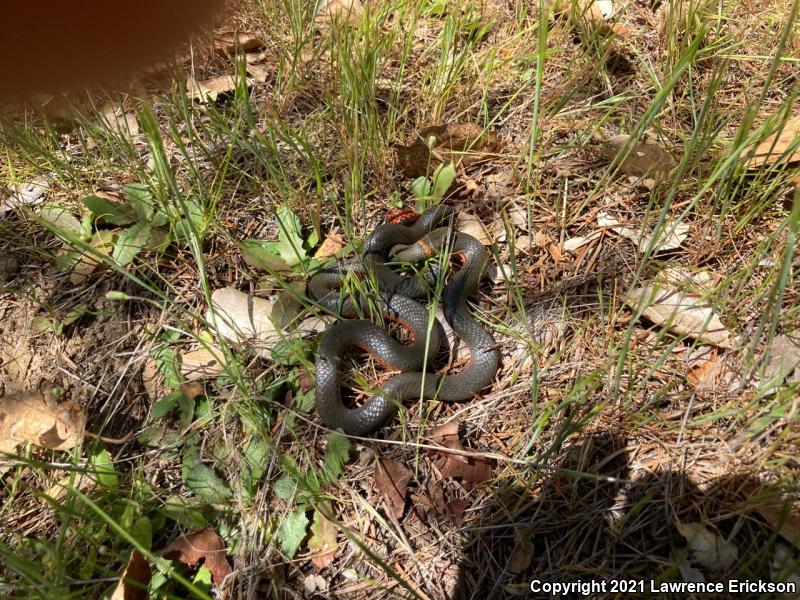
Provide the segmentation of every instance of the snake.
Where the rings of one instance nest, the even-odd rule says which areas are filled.
[[[397,322],[411,334],[411,345],[402,344],[371,320],[341,319],[327,329],[320,340],[315,361],[316,371],[316,408],[323,424],[351,435],[365,436],[374,432],[389,422],[405,400],[429,398],[455,402],[469,400],[491,383],[497,370],[499,358],[493,337],[467,310],[467,299],[476,289],[488,264],[488,255],[482,244],[471,235],[440,225],[452,215],[453,208],[442,203],[419,216],[408,210],[390,213],[385,223],[377,227],[368,237],[359,258],[341,261],[320,271],[309,280],[308,289],[310,295],[320,307],[341,317],[358,315],[369,311],[370,301],[366,294],[357,294],[355,298],[341,296],[339,288],[349,272],[373,277],[379,289],[380,310],[384,320]],[[445,319],[469,349],[470,359],[466,367],[455,373],[436,372],[429,365],[442,346],[441,326],[429,326],[429,311],[416,300],[426,295],[430,286],[438,275],[435,269],[415,276],[401,276],[386,263],[415,262],[446,252],[461,259],[461,265],[441,291],[441,301]],[[347,351],[355,348],[365,350],[382,365],[402,371],[386,382],[382,388],[358,408],[348,408],[342,401],[342,360]]]

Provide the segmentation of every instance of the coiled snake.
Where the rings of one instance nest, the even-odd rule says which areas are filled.
[[[498,356],[492,336],[467,312],[466,299],[476,288],[488,263],[488,256],[480,242],[470,235],[438,226],[452,214],[452,207],[441,205],[426,212],[411,224],[389,222],[377,227],[367,239],[360,259],[343,261],[316,274],[309,282],[309,291],[320,306],[344,317],[368,311],[367,297],[341,300],[337,289],[348,272],[370,274],[378,282],[383,318],[403,324],[412,334],[413,342],[407,347],[391,337],[384,329],[367,320],[342,320],[331,326],[321,338],[316,359],[316,406],[322,420],[327,425],[353,435],[364,435],[374,432],[389,420],[403,401],[413,398],[436,398],[447,401],[461,401],[469,399],[491,382],[497,370]],[[445,317],[457,335],[467,344],[470,354],[470,363],[459,372],[452,374],[435,373],[427,366],[441,348],[441,335],[437,326],[429,327],[429,312],[414,299],[427,295],[427,286],[416,277],[402,277],[386,265],[387,261],[416,262],[441,252],[443,248],[462,259],[462,265],[443,289],[441,298]],[[341,363],[343,354],[353,346],[365,350],[381,363],[403,371],[390,379],[379,392],[358,408],[346,408],[341,399]]]

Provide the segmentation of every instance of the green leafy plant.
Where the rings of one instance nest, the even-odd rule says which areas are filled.
[[[140,184],[131,184],[122,188],[122,195],[129,204],[124,204],[105,197],[90,195],[80,200],[87,207],[94,218],[123,228],[115,234],[111,256],[121,266],[127,265],[141,252],[146,249],[155,251],[163,249],[170,243],[172,238],[170,232],[161,229],[170,222],[169,216],[158,204],[147,187]]]
[[[285,204],[276,207],[276,219],[278,227],[278,241],[268,241],[248,239],[239,243],[245,259],[251,266],[269,271],[288,272],[313,266],[309,251],[316,246],[319,240],[317,234],[313,231],[304,239],[301,219]]]
[[[424,176],[420,176],[413,181],[411,185],[412,192],[418,203],[423,205],[440,203],[443,199],[445,194],[452,184],[455,178],[455,168],[453,162],[447,162],[438,166],[430,179]]]

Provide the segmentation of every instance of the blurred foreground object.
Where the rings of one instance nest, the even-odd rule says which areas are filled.
[[[4,32],[0,39],[0,103],[23,100],[35,93],[50,93],[99,85],[111,85],[125,83],[159,60],[165,60],[194,33],[210,23],[215,11],[222,3],[211,0],[139,0],[135,2],[76,0],[5,0],[0,9]]]

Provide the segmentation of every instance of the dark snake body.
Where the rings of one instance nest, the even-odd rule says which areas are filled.
[[[368,309],[366,298],[341,301],[336,289],[348,271],[356,271],[374,276],[381,291],[381,311],[386,319],[402,323],[413,335],[413,344],[406,346],[393,339],[384,329],[369,321],[347,320],[336,323],[326,331],[319,345],[316,362],[316,407],[324,423],[352,435],[365,435],[373,432],[392,418],[403,401],[413,398],[436,398],[447,401],[465,401],[491,382],[497,370],[498,356],[492,336],[466,312],[466,299],[476,288],[488,263],[488,256],[480,242],[470,235],[458,232],[450,236],[447,228],[433,229],[452,213],[449,207],[442,205],[425,213],[411,226],[389,223],[377,227],[367,240],[360,260],[344,261],[315,275],[309,283],[309,291],[321,306],[339,315],[352,315]],[[414,277],[401,277],[384,263],[389,259],[407,262],[417,262],[438,252],[447,240],[450,254],[460,256],[464,263],[441,293],[445,319],[470,350],[470,363],[466,368],[452,375],[423,371],[440,349],[441,337],[438,326],[429,327],[429,311],[412,299],[426,295],[426,285]],[[354,346],[365,350],[383,364],[404,371],[388,380],[383,389],[358,408],[348,409],[341,401],[341,360],[345,352]]]

